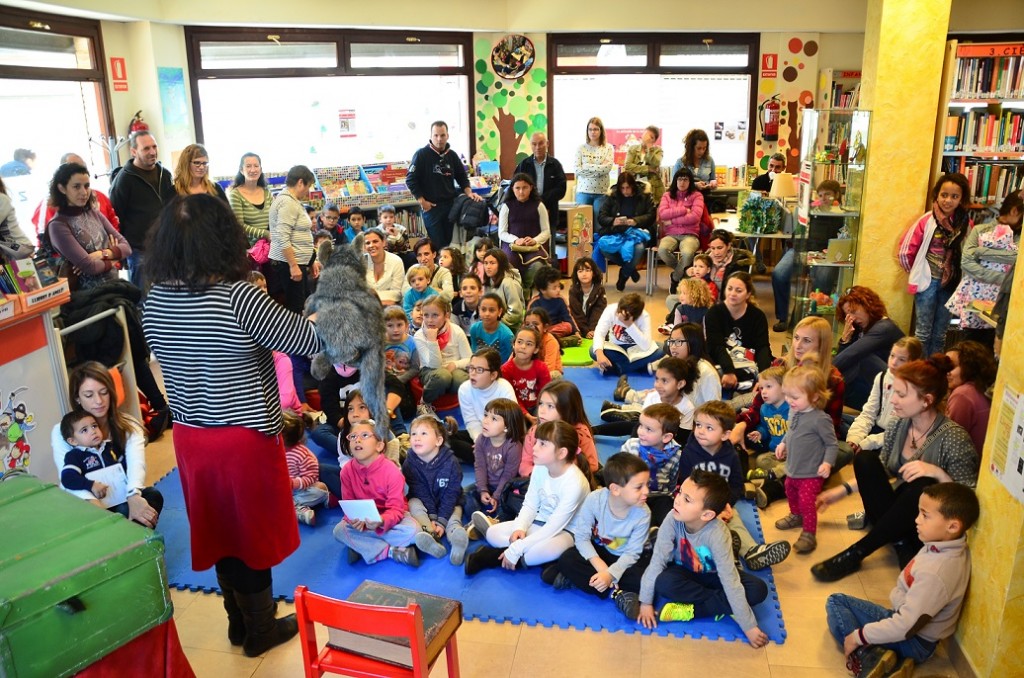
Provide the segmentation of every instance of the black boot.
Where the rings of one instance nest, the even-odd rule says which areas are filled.
[[[765,507],[776,501],[786,498],[785,489],[783,482],[775,478],[770,477],[764,481],[761,487],[766,499]]]
[[[223,598],[224,608],[228,616],[228,638],[232,645],[237,646],[241,646],[245,639],[246,629],[242,612],[238,605],[236,598],[236,594],[234,589],[226,578],[218,574],[217,579]]]
[[[244,655],[251,657],[255,657],[278,645],[283,643],[295,636],[298,632],[297,620],[294,614],[275,620],[275,605],[270,587],[262,591],[250,594],[245,594],[235,591],[235,597],[244,619],[246,634],[243,645]]]
[[[486,545],[481,547],[466,557],[464,565],[464,571],[467,576],[471,576],[484,569],[490,569],[501,567],[501,556],[505,550]]]
[[[811,572],[815,578],[823,582],[834,582],[858,571],[865,555],[858,544],[854,544],[838,554],[811,567]]]

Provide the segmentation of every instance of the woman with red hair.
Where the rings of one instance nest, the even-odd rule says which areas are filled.
[[[853,286],[839,299],[836,310],[838,320],[844,324],[833,365],[840,370],[846,383],[845,404],[856,409],[862,408],[870,391],[875,377],[887,367],[887,360],[893,344],[905,334],[887,315],[886,306],[878,294],[869,288],[861,286]]]

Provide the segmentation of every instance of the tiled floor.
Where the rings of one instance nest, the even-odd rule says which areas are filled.
[[[461,674],[470,678],[520,676],[561,678],[617,674],[645,678],[674,677],[684,670],[691,675],[740,675],[752,678],[840,678],[848,675],[842,656],[825,627],[824,602],[830,592],[845,592],[885,604],[898,572],[894,555],[887,551],[871,555],[860,572],[834,584],[819,584],[809,574],[810,565],[848,546],[862,533],[847,530],[844,516],[860,508],[856,497],[848,498],[829,509],[820,519],[817,551],[809,556],[794,555],[773,568],[788,637],[785,643],[756,650],[743,643],[673,638],[633,634],[580,631],[467,621],[458,632]],[[226,620],[220,596],[172,591],[176,622],[183,647],[199,678],[243,677],[272,678],[302,675],[301,651],[297,638],[257,658],[247,658],[226,640]],[[169,434],[148,448],[148,474],[152,483],[175,466]],[[787,512],[784,500],[761,513],[767,540],[797,537],[795,533],[782,533],[774,528],[774,521]],[[940,655],[916,669],[915,676],[957,676],[941,648]],[[756,281],[761,304],[771,320],[771,287],[766,278]],[[653,321],[658,324],[665,314],[664,289],[648,304]],[[785,335],[772,334],[774,352],[780,356]],[[448,675],[442,658],[433,671],[434,676]],[[293,606],[281,603],[280,614],[293,612]],[[848,467],[840,473],[845,479],[853,476]],[[641,285],[630,285],[626,291],[642,291]],[[611,300],[619,296],[611,287]],[[661,283],[668,276],[662,268]]]

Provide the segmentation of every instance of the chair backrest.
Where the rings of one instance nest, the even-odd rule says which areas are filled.
[[[403,608],[369,605],[336,599],[310,592],[306,586],[300,586],[296,588],[295,600],[296,612],[299,624],[300,641],[303,646],[304,659],[309,663],[318,653],[313,623],[317,622],[329,627],[352,633],[407,639],[411,653],[413,675],[427,675],[428,668],[422,613],[419,604],[411,603]],[[344,648],[333,648],[337,653],[348,654]]]

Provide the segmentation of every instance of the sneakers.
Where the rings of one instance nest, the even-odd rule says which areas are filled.
[[[466,551],[468,547],[469,539],[467,531],[460,525],[452,525],[448,531],[448,538],[451,546],[450,559],[451,564],[458,566],[462,565],[464,561]]]
[[[743,555],[741,559],[748,569],[752,571],[761,570],[783,561],[787,558],[791,551],[791,546],[789,542],[784,540],[780,540],[769,544],[758,544],[754,546]]]
[[[628,619],[632,621],[638,620],[640,609],[639,597],[637,593],[624,591],[620,589],[616,589],[611,596],[618,610]]]
[[[601,415],[601,420],[608,422],[635,422],[639,420],[640,412],[631,410],[613,409],[602,410]]]
[[[606,400],[603,401],[600,409],[602,413],[606,411],[613,410],[617,410],[621,407],[615,402]]]
[[[788,327],[788,322],[780,320],[774,323],[772,327],[772,331],[778,333],[782,333],[787,331]]]
[[[298,521],[303,524],[312,526],[315,525],[315,512],[311,507],[305,506],[296,506],[295,508]]]
[[[486,536],[486,533],[490,526],[497,524],[498,520],[488,517],[483,511],[475,511],[471,517],[471,522],[472,526],[475,530],[482,538]]]
[[[433,406],[425,402],[421,402],[416,411],[417,416],[428,416],[437,417],[437,413]]]
[[[837,581],[859,570],[864,556],[859,546],[854,545],[834,556],[813,566],[810,573],[821,582],[832,582]]]
[[[670,335],[674,326],[670,323],[666,323],[658,327],[658,331],[661,335],[666,336]]]
[[[786,516],[776,521],[775,525],[776,529],[783,530],[791,529],[802,526],[803,521],[802,516],[790,513]]]
[[[866,528],[866,514],[863,510],[847,515],[846,519],[847,521],[848,529],[853,530],[861,530]]]
[[[816,549],[816,535],[805,531],[802,531],[795,543],[793,545],[793,549],[799,554],[809,553]]]
[[[557,563],[548,565],[541,573],[541,578],[543,582],[551,586],[557,590],[565,590],[573,587],[571,581],[562,574],[559,569]]]
[[[746,478],[747,481],[757,484],[756,481],[763,481],[769,478],[769,471],[760,468],[756,468],[748,471]]]
[[[847,662],[847,668],[859,678],[884,678],[896,666],[897,656],[893,650],[879,646],[866,645],[856,648],[849,656]]]
[[[447,553],[447,549],[435,537],[432,533],[425,531],[421,531],[415,535],[414,542],[417,548],[427,554],[435,558],[443,558]]]
[[[738,533],[733,530],[729,530],[731,538],[732,551],[734,557],[734,561],[739,561],[739,554],[741,546],[741,539]]]
[[[667,603],[661,610],[659,616],[659,620],[663,622],[685,622],[694,619],[694,605],[685,603]]]
[[[627,375],[621,375],[618,380],[613,395],[613,399],[618,402],[624,402],[630,388]]]
[[[469,541],[478,541],[484,537],[477,530],[475,525],[471,524],[465,529]]]
[[[388,557],[396,562],[418,568],[420,564],[418,555],[415,549],[411,547],[390,547]]]

